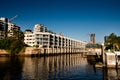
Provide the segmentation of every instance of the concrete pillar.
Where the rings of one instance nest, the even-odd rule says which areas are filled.
[[[52,53],[54,53],[54,46],[52,49]]]
[[[114,67],[115,69],[116,65],[116,54],[111,52],[104,53],[107,55],[105,55],[106,59],[106,66],[109,67]]]
[[[62,53],[62,48],[60,46],[60,53]]]
[[[105,59],[104,47],[104,42],[101,47],[102,61],[104,66],[105,66],[105,62],[106,64]]]

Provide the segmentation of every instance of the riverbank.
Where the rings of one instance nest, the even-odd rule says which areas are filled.
[[[82,52],[66,53],[68,52],[64,53],[39,53],[41,52],[40,49],[29,48],[28,50],[28,48],[24,50],[26,51],[18,54],[11,54],[6,50],[0,49],[0,57],[7,56],[5,57],[15,56],[28,57],[38,57],[51,56],[65,55],[68,54],[82,54]]]
[[[0,56],[10,56],[10,55],[7,50],[1,49],[0,50]]]
[[[64,54],[68,54],[81,53],[85,52],[86,51],[75,49],[71,49],[69,50],[65,49],[61,49],[57,48],[53,49],[49,48],[51,49],[42,48],[30,47],[26,47],[23,52],[22,50],[20,53],[10,54],[7,50],[1,49],[0,50],[0,56],[12,56],[10,55],[17,56],[51,56]]]

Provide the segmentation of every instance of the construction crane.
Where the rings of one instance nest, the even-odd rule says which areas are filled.
[[[9,21],[11,21],[15,19],[15,17],[16,19],[18,15],[15,15],[15,16],[9,19]]]

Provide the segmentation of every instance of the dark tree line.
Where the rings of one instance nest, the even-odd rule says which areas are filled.
[[[101,44],[94,44],[88,43],[86,46],[86,48],[101,48]]]
[[[4,49],[9,51],[10,54],[15,55],[13,54],[18,54],[23,48],[24,50],[25,45],[23,39],[24,41],[24,36],[23,32],[19,30],[20,31],[17,31],[13,30],[13,36],[4,38],[5,39],[0,40],[0,49]]]
[[[108,37],[106,41],[105,42],[105,49],[108,50],[109,49],[113,51],[120,51],[120,36],[115,35],[117,34],[111,33]]]

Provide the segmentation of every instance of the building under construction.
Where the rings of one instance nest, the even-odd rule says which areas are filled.
[[[13,18],[11,19],[6,18],[2,17],[0,19],[0,40],[6,38],[6,37],[10,37],[13,36],[13,30],[18,31],[20,30],[20,27],[14,23],[10,21],[14,19]]]

